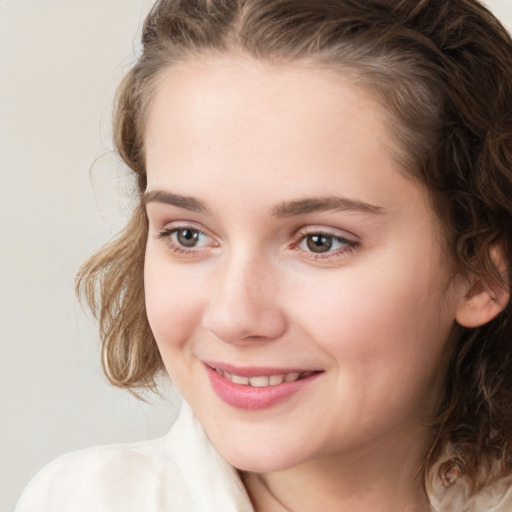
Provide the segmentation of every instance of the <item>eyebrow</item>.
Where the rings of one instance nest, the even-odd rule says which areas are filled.
[[[195,198],[189,196],[185,196],[161,190],[154,190],[145,192],[142,198],[142,203],[144,206],[151,202],[155,202],[169,205],[200,213],[207,213],[209,210],[202,202]]]
[[[277,217],[287,217],[312,213],[320,211],[357,211],[365,213],[377,214],[381,214],[385,213],[385,209],[379,206],[341,196],[329,196],[327,197],[307,198],[294,201],[286,202],[281,203],[273,208],[272,214]]]
[[[307,198],[291,201],[283,202],[275,206],[272,210],[272,216],[281,218],[307,214],[322,211],[355,211],[374,214],[381,214],[385,213],[385,209],[379,206],[341,196],[328,196],[324,197]],[[181,195],[162,190],[154,190],[143,193],[142,202],[144,206],[151,202],[155,202],[174,206],[198,213],[209,213],[209,209],[199,200],[193,197]]]

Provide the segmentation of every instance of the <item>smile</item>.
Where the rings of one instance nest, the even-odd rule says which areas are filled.
[[[263,387],[280,385],[284,382],[294,382],[300,379],[306,378],[316,372],[311,371],[303,372],[294,372],[264,376],[255,376],[251,377],[247,376],[233,374],[219,369],[214,369],[217,373],[233,383],[245,386],[258,387]]]
[[[249,410],[256,410],[268,408],[293,396],[300,393],[303,389],[312,385],[323,372],[307,370],[300,371],[291,369],[237,368],[228,365],[216,363],[204,363],[212,391],[224,402],[234,408]]]

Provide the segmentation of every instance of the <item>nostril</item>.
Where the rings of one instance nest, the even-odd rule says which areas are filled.
[[[203,327],[221,340],[232,343],[236,343],[259,342],[277,338],[283,334],[286,330],[287,322],[284,314],[277,310],[249,308],[238,305],[235,309],[224,310],[214,307],[209,308],[203,317]]]

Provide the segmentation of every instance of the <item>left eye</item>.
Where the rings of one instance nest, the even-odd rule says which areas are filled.
[[[313,233],[304,236],[299,245],[300,249],[319,254],[328,252],[352,245],[349,241],[343,238],[328,234],[318,233]]]

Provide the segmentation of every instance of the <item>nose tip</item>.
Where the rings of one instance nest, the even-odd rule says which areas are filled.
[[[287,327],[286,318],[279,306],[277,288],[268,277],[257,277],[252,273],[245,272],[228,272],[219,280],[218,284],[211,297],[203,318],[203,326],[219,339],[229,343],[247,342],[249,340],[269,340],[278,338],[284,333]]]
[[[245,342],[250,339],[255,340],[269,340],[277,338],[285,331],[285,323],[280,315],[270,310],[259,311],[258,314],[248,314],[248,311],[241,311],[240,304],[235,310],[227,311],[221,313],[217,310],[214,315],[210,312],[205,316],[204,323],[205,327],[219,339],[229,343]]]

